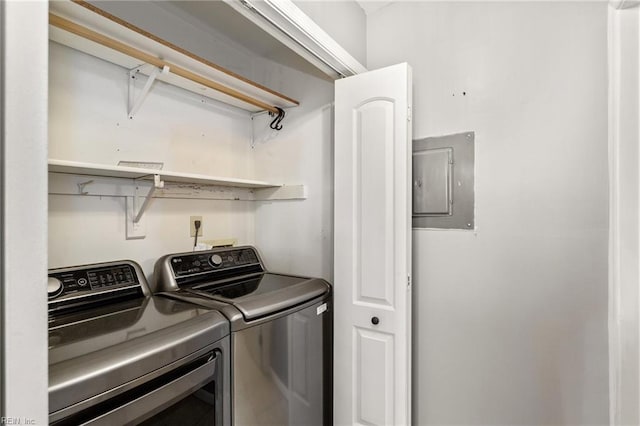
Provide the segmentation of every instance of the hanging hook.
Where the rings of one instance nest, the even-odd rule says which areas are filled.
[[[283,119],[285,116],[285,112],[282,108],[276,107],[274,107],[278,110],[278,114],[270,124],[270,128],[280,131],[283,127],[280,123]],[[270,116],[274,116],[276,114],[272,112],[269,113]]]

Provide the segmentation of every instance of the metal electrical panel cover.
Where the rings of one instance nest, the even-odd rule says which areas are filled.
[[[451,176],[452,156],[453,152],[452,148],[441,148],[437,149],[431,149],[415,152],[413,155],[413,177],[414,181],[413,190],[413,215],[449,215],[452,213],[451,208]]]
[[[474,229],[475,225],[474,214],[475,203],[474,184],[475,134],[471,132],[413,140],[413,228]]]

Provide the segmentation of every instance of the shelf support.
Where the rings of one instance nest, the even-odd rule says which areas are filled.
[[[133,201],[133,209],[135,216],[133,219],[134,224],[139,222],[148,206],[150,201],[154,194],[156,190],[164,188],[164,181],[162,181],[159,174],[154,174],[154,183],[144,198],[142,205],[138,209],[140,194],[139,195],[140,190],[137,185],[136,188],[135,195]]]
[[[87,181],[80,183],[77,184],[78,188],[78,191],[80,195],[89,195],[89,191],[85,191],[85,187],[88,185],[92,184],[94,181],[92,180],[88,180],[90,181]]]
[[[142,66],[133,69],[129,71],[129,86],[128,109],[128,115],[129,119],[132,119],[141,106],[151,88],[152,85],[159,75],[167,75],[170,69],[168,65],[164,65],[161,69],[156,67],[149,75],[140,95],[135,100],[135,81],[141,70]]]
[[[139,179],[135,179],[136,185],[133,196],[127,196],[125,205],[126,211],[126,239],[140,239],[146,237],[146,223],[142,218],[156,190],[164,187],[164,183],[159,174],[154,174],[154,181],[145,196],[140,194],[141,188],[138,184]],[[140,197],[144,197],[144,200],[140,206]]]

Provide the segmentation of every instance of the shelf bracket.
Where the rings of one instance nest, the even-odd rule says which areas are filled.
[[[153,184],[145,195],[141,195],[141,187],[137,184],[140,179],[136,179],[136,186],[133,196],[126,196],[126,239],[138,239],[145,238],[146,234],[146,223],[142,220],[143,215],[149,204],[156,190],[164,187],[164,181],[162,181],[159,174],[154,174],[154,180]],[[140,206],[140,197],[144,197],[144,200]]]
[[[141,195],[139,194],[140,190],[139,186],[136,186],[135,196],[133,198],[133,211],[135,215],[133,219],[133,223],[135,224],[139,222],[148,206],[150,201],[154,194],[156,190],[164,188],[164,181],[162,181],[159,174],[154,174],[154,183],[149,190],[147,194],[143,196],[144,200],[138,209]]]
[[[135,81],[143,66],[135,68],[129,71],[129,85],[128,108],[128,115],[129,119],[132,119],[139,109],[151,88],[152,85],[158,76],[168,74],[170,66],[164,65],[162,69],[156,68],[150,73],[140,95],[135,100]]]
[[[89,195],[89,192],[84,190],[87,185],[93,184],[94,180],[90,180],[88,181],[87,181],[80,183],[77,184],[78,187],[78,191],[80,195]]]

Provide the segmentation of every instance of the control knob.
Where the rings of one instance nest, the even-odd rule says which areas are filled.
[[[62,282],[58,279],[54,277],[48,277],[48,281],[47,288],[48,296],[49,298],[53,298],[57,296],[62,293],[63,287],[63,286]]]
[[[217,254],[213,254],[210,259],[211,264],[215,267],[217,267],[221,265],[223,261],[222,257],[221,256]]]

